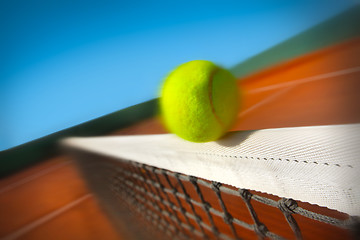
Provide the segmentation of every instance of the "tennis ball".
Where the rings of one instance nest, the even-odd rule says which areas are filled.
[[[217,140],[229,130],[236,118],[239,107],[239,95],[235,77],[228,71],[220,67],[209,61],[201,60],[195,60],[183,64],[179,66],[168,75],[163,84],[159,103],[162,120],[166,128],[171,132],[186,140],[194,142],[205,142]]]

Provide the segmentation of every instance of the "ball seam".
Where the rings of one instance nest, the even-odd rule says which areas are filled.
[[[223,122],[221,120],[218,115],[217,115],[214,107],[212,95],[213,95],[213,84],[214,76],[219,70],[217,67],[216,69],[212,71],[209,78],[208,91],[209,98],[210,102],[211,110],[217,121],[221,126],[224,126]]]

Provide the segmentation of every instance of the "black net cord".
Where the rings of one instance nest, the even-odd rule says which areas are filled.
[[[202,218],[196,213],[194,205],[192,203],[191,199],[184,186],[182,182],[179,177],[179,174],[175,174],[176,179],[185,196],[185,201],[187,202],[191,209],[196,219],[196,221],[202,233],[204,238],[207,239],[208,239],[208,236],[206,234],[204,229],[202,225]]]
[[[259,220],[254,208],[253,207],[251,203],[252,194],[248,190],[244,189],[238,189],[239,194],[245,203],[249,211],[255,226],[255,231],[258,236],[259,239],[264,239],[266,236],[266,234],[268,231],[267,227],[262,223]]]
[[[182,230],[182,231],[188,238],[190,237],[185,234],[185,230],[182,224],[181,223],[180,219],[178,215],[178,213],[175,209],[175,205],[171,200],[168,194],[165,190],[165,188],[161,182],[158,177],[159,176],[155,174],[156,181],[157,181],[160,186],[161,191],[162,191],[165,196],[167,201],[170,205],[170,208],[175,217],[178,224]],[[146,168],[144,168],[150,180],[152,177],[149,172]],[[160,196],[162,195],[159,192]],[[163,201],[162,197],[161,198]]]
[[[187,215],[186,214],[186,209],[183,207],[181,202],[177,194],[178,193],[177,188],[173,186],[166,173],[166,171],[162,171],[163,175],[164,176],[166,180],[169,185],[173,195],[174,195],[180,209],[180,210],[184,217],[186,222],[190,227],[191,232],[194,232],[195,229],[193,225],[191,224],[189,219]],[[155,173],[155,169],[153,169],[154,174]]]
[[[233,235],[234,235],[235,239],[241,239],[237,234],[237,233],[233,224],[233,218],[231,214],[228,211],[222,198],[220,189],[221,183],[213,181],[212,184],[212,188],[216,194],[217,197],[223,211],[223,218],[225,223],[229,225]]]
[[[198,179],[196,177],[190,176],[189,175],[189,179],[190,181],[193,185],[196,191],[196,192],[200,198],[202,205],[203,208],[207,215],[210,222],[212,231],[217,239],[219,239],[219,232],[215,224],[212,216],[209,210],[210,210],[211,206],[208,202],[206,202],[203,195],[197,182]]]
[[[301,232],[299,227],[296,221],[292,215],[294,213],[293,210],[297,208],[297,202],[292,199],[288,199],[284,198],[278,201],[279,204],[278,207],[283,213],[286,219],[289,224],[295,235],[296,239],[301,240],[302,238]]]
[[[156,194],[154,191],[154,190],[151,185],[146,182],[147,181],[140,181],[136,179],[134,179],[140,186],[142,185],[144,189],[148,189],[150,191],[148,192],[153,192],[156,196]],[[153,199],[151,199],[151,201],[153,205],[157,210],[161,212],[162,210],[162,209],[160,205],[161,203],[166,210],[166,205],[161,201],[159,202]],[[142,170],[143,169],[139,168],[133,167],[133,171],[138,173],[143,179],[144,180],[146,179],[146,176],[143,175]],[[172,223],[166,219],[165,220],[168,226],[174,225],[175,227],[176,225],[176,232],[174,233],[178,234],[179,230],[178,226],[176,224]]]
[[[109,160],[111,161],[95,161],[85,167],[90,168],[99,176],[99,169],[106,175],[101,177],[107,179],[114,193],[134,211],[149,221],[151,225],[175,239],[187,239],[191,237],[225,239],[240,239],[238,226],[243,227],[256,233],[259,239],[269,238],[274,239],[284,239],[280,236],[269,231],[265,225],[260,221],[259,217],[252,204],[254,200],[271,207],[276,207],[280,209],[297,239],[302,239],[302,235],[298,224],[293,216],[295,214],[327,224],[344,229],[352,230],[356,239],[359,235],[359,218],[354,217],[344,220],[338,219],[307,210],[298,206],[296,201],[284,198],[277,201],[252,193],[245,189],[232,189],[218,182],[208,182],[193,176],[186,175],[130,161]],[[224,201],[225,193],[235,196],[240,200],[244,202],[249,212],[254,224],[249,224],[233,217],[232,213],[228,209]],[[212,189],[216,195],[222,210],[214,209],[206,200],[202,188]],[[230,228],[232,236],[219,232],[214,220],[214,216],[221,217]],[[191,198],[183,182],[190,183],[201,201]],[[195,206],[203,209],[208,221],[204,222]],[[116,177],[108,178],[115,172]]]
[[[125,201],[126,202],[129,209],[133,209],[133,211],[138,213],[139,215],[143,215],[147,220],[152,222],[159,231],[163,231],[164,232],[170,236],[173,235],[172,232],[167,231],[163,228],[165,227],[166,229],[166,223],[164,224],[160,216],[150,210],[152,208],[147,207],[147,206],[144,201],[142,197],[134,191],[127,187],[125,183],[129,181],[119,175],[118,174],[119,180],[119,184],[118,184],[112,187],[114,193],[118,196],[121,201]],[[124,195],[128,197],[124,198]]]

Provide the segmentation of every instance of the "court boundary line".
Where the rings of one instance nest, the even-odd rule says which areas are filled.
[[[20,186],[30,182],[47,174],[57,170],[61,168],[70,164],[72,162],[70,161],[66,161],[66,162],[55,164],[57,165],[51,166],[50,166],[41,170],[40,171],[29,176],[19,180],[12,183],[7,186],[0,189],[0,195],[12,190]]]
[[[78,205],[93,196],[93,195],[89,193],[69,203],[64,206],[41,217],[24,226],[23,226],[11,233],[0,239],[3,240],[13,240],[18,238],[24,235],[25,234],[30,232],[40,226],[59,216],[65,212]]]
[[[243,117],[249,113],[260,107],[269,103],[270,103],[278,98],[283,95],[295,88],[297,86],[291,86],[286,88],[285,88],[275,94],[272,95],[262,100],[251,106],[243,111],[241,111],[238,115],[238,117]]]
[[[247,91],[250,94],[252,94],[267,91],[276,89],[284,87],[289,87],[298,85],[310,82],[321,80],[338,76],[345,75],[353,73],[360,72],[360,66],[356,66],[358,67],[343,69],[338,71],[330,72],[313,76],[299,79],[296,79],[289,82],[282,83],[276,84],[269,86],[262,87]]]

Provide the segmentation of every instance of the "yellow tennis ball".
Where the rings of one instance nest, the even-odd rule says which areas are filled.
[[[160,109],[164,126],[171,132],[186,140],[194,142],[205,142],[217,140],[228,131],[234,122],[238,113],[239,105],[239,95],[235,77],[228,71],[220,67],[209,61],[201,60],[196,60],[182,64],[169,74],[165,80],[161,91],[160,102]]]

